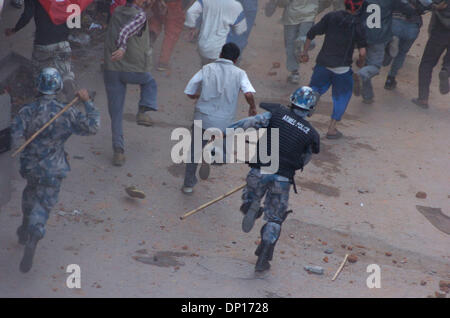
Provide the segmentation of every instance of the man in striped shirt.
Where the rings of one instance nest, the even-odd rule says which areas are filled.
[[[141,92],[136,119],[138,125],[151,126],[152,122],[147,112],[157,110],[157,85],[150,72],[152,67],[152,53],[146,13],[143,8],[154,0],[128,0],[126,5],[115,8],[108,27],[105,43],[105,66],[104,79],[108,100],[108,106],[112,128],[112,144],[114,152],[113,165],[122,166],[125,162],[122,120],[127,84],[136,84],[141,86]]]

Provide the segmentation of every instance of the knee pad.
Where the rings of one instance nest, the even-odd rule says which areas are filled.
[[[281,224],[280,224],[273,222],[268,222],[262,227],[261,232],[261,240],[269,244],[276,244],[279,238],[281,231]]]
[[[35,237],[39,240],[43,238],[45,235],[45,227],[43,224],[39,223],[38,224],[30,225],[28,228],[29,234]]]

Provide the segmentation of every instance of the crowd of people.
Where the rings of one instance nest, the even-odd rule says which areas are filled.
[[[290,187],[294,182],[295,171],[303,169],[313,155],[320,152],[320,136],[306,118],[312,114],[322,95],[332,87],[333,110],[326,138],[339,139],[344,135],[337,128],[353,95],[361,97],[365,104],[374,103],[374,92],[371,81],[380,71],[381,67],[391,65],[384,88],[390,90],[396,87],[396,77],[422,26],[422,15],[432,11],[428,40],[420,63],[418,97],[412,101],[422,108],[427,108],[433,69],[445,51],[444,62],[439,72],[440,92],[448,95],[450,64],[450,6],[447,0],[270,0],[264,6],[265,17],[271,18],[278,7],[283,10],[282,19],[288,76],[286,85],[297,85],[289,105],[260,104],[267,112],[258,115],[254,97],[255,91],[245,70],[239,67],[242,53],[247,46],[258,11],[258,0],[114,0],[111,4],[109,22],[105,38],[104,79],[112,130],[113,166],[125,165],[125,146],[122,126],[127,84],[140,85],[140,98],[136,108],[136,124],[146,126],[152,126],[150,112],[158,110],[157,84],[153,76],[153,44],[164,29],[164,37],[155,68],[158,72],[170,69],[172,53],[184,28],[188,29],[189,38],[198,43],[199,70],[186,85],[185,94],[196,102],[191,145],[191,162],[187,163],[182,192],[191,195],[197,182],[196,173],[201,162],[199,176],[205,180],[209,174],[209,164],[195,159],[195,122],[201,122],[200,132],[213,127],[224,133],[227,128],[276,128],[280,130],[279,141],[280,166],[276,173],[263,174],[265,163],[252,163],[243,195],[243,231],[249,232],[257,218],[264,213],[266,222],[261,231],[261,242],[256,252],[258,259],[255,270],[263,271],[269,268],[282,223],[286,219]],[[91,135],[99,130],[100,116],[85,89],[77,90],[71,64],[71,50],[68,38],[70,31],[66,24],[55,24],[39,0],[12,0],[12,4],[24,10],[15,27],[4,30],[7,36],[12,36],[34,19],[36,27],[32,59],[40,96],[35,102],[22,108],[13,123],[12,129],[15,139],[31,137],[35,131],[64,107],[59,101],[68,102],[76,95],[85,103],[86,114],[73,109],[62,116],[25,148],[21,156],[21,174],[28,181],[22,197],[23,221],[17,232],[20,242],[26,246],[20,269],[24,272],[30,271],[37,242],[44,237],[46,221],[52,208],[57,202],[60,185],[69,168],[63,144],[72,134]],[[325,36],[308,86],[297,88],[301,81],[301,64],[308,62],[317,36]],[[238,97],[242,91],[249,106],[248,118],[236,122]],[[378,11],[380,24],[375,27],[368,22]],[[354,50],[358,50],[357,71],[352,70]],[[317,21],[317,16],[330,6],[332,10]],[[264,207],[259,207],[265,195]],[[370,9],[375,5],[380,11]],[[203,150],[207,140],[200,145]]]

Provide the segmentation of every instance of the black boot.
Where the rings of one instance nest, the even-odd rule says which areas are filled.
[[[440,93],[444,95],[449,93],[450,89],[449,80],[449,72],[447,69],[443,68],[440,72],[439,75],[440,83],[439,85]]]
[[[388,76],[386,80],[384,88],[387,90],[392,90],[396,88],[397,84],[396,79],[395,81],[395,77]]]
[[[270,269],[270,265],[269,260],[273,259],[272,258],[273,253],[273,249],[272,245],[267,243],[263,241],[261,241],[261,242],[257,249],[255,253],[258,257],[258,259],[255,266],[255,272],[262,272]]]
[[[25,226],[24,225],[20,225],[22,226],[19,226],[16,232],[16,233],[18,237],[18,243],[21,245],[25,245],[28,239],[28,232]]]
[[[25,245],[28,239],[28,227],[29,221],[27,216],[23,216],[22,219],[22,223],[17,230],[16,233],[18,237],[18,243],[21,245]]]
[[[242,210],[248,207],[245,206],[244,208],[244,204],[241,208],[241,211],[245,213],[245,215],[242,222],[242,228],[245,233],[246,233],[250,232],[254,225],[256,219],[262,216],[263,210],[264,209],[260,208],[259,203],[258,201],[253,201],[246,212]]]
[[[24,253],[23,257],[20,264],[20,270],[22,273],[26,273],[30,271],[32,267],[33,261],[34,256],[38,241],[42,238],[41,232],[37,229],[38,226],[42,226],[43,225],[39,225],[35,227],[30,231],[29,232],[28,239],[25,244]]]

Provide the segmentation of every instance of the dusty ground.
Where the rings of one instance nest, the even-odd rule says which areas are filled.
[[[183,213],[241,184],[248,169],[245,165],[231,165],[214,168],[210,180],[199,183],[193,196],[181,194],[183,167],[172,164],[170,156],[172,128],[191,126],[193,104],[183,94],[183,87],[200,66],[194,45],[180,40],[173,61],[173,70],[166,74],[154,72],[159,88],[160,111],[154,114],[155,126],[150,128],[138,127],[134,121],[138,92],[137,87],[129,86],[124,122],[125,128],[127,163],[122,169],[111,166],[110,125],[100,66],[102,55],[100,47],[74,53],[78,82],[98,92],[96,102],[102,113],[102,129],[98,135],[90,138],[72,137],[66,146],[71,158],[72,172],[63,184],[59,203],[49,221],[47,237],[40,242],[32,271],[24,276],[18,269],[23,250],[17,243],[15,231],[21,221],[20,200],[24,182],[16,172],[13,182],[14,191],[12,201],[0,211],[0,297],[252,297],[425,297],[439,290],[438,281],[450,278],[450,239],[447,226],[450,213],[449,163],[450,127],[449,97],[438,94],[437,72],[434,76],[429,110],[423,110],[408,101],[416,95],[417,67],[427,36],[424,27],[398,78],[398,89],[392,92],[383,90],[386,69],[375,79],[376,103],[370,107],[353,98],[340,128],[346,137],[338,141],[323,140],[322,151],[297,178],[300,194],[291,193],[290,206],[294,212],[285,223],[270,273],[260,276],[254,275],[255,251],[261,220],[249,235],[240,230],[239,193],[184,221],[178,219]],[[295,87],[287,85],[282,30],[275,17],[268,19],[260,12],[242,63],[257,91],[257,101],[275,100],[284,102]],[[0,34],[1,51],[10,48],[30,57],[34,25],[30,26],[8,41]],[[323,136],[331,111],[330,92],[324,98],[312,121]],[[65,270],[69,264],[81,265],[81,290],[68,289],[65,283],[68,275]],[[368,289],[366,268],[370,263],[381,266],[381,289]],[[135,184],[147,193],[147,200],[137,201],[126,198],[124,187]],[[357,254],[358,262],[347,265],[335,283],[331,279],[346,253]],[[417,210],[416,205],[443,209],[440,218],[429,220]],[[19,13],[8,6],[0,23],[1,31],[15,22]],[[324,276],[310,275],[302,268],[306,265],[319,265],[325,268]],[[302,67],[302,84],[308,84],[314,61]],[[281,62],[281,69],[271,70],[272,62]],[[426,192],[426,199],[415,198],[418,191]],[[239,117],[245,117],[248,108],[241,106]],[[335,250],[331,256],[323,253],[329,246]],[[74,210],[82,211],[81,215],[71,215]]]

